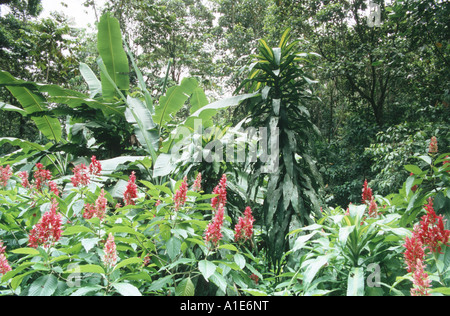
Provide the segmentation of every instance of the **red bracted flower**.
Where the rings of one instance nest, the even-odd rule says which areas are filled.
[[[449,166],[450,166],[450,160],[444,160],[443,163],[443,167],[446,168]],[[445,159],[449,159],[449,156],[446,156]],[[450,173],[450,170],[447,170],[447,173]]]
[[[362,192],[362,203],[367,204],[371,201],[373,197],[373,193],[371,188],[367,186],[369,185],[368,184],[367,180],[365,180]]]
[[[24,188],[29,188],[31,186],[28,178],[29,178],[28,172],[24,171],[23,172],[19,172],[18,176],[20,177],[22,181],[21,183]]]
[[[211,199],[211,206],[215,209],[217,209],[219,205],[221,205],[225,206],[227,201],[227,193],[226,189],[227,183],[227,178],[225,174],[224,173],[219,183],[214,189],[212,193],[214,194],[218,194],[218,196]]]
[[[92,204],[87,203],[84,207],[83,218],[88,219],[90,219],[96,215],[96,208],[94,204]]]
[[[415,233],[422,243],[424,247],[429,249],[433,253],[437,252],[441,253],[441,249],[442,245],[447,245],[449,240],[450,234],[450,230],[445,230],[443,216],[437,216],[433,208],[433,201],[430,197],[425,207],[427,214],[423,216],[419,224],[415,228]]]
[[[53,198],[50,210],[45,213],[39,221],[30,232],[29,239],[29,246],[35,248],[36,248],[41,244],[44,248],[48,248],[60,239],[62,231],[61,228],[61,214],[57,213],[58,205],[57,200]]]
[[[104,189],[102,189],[100,194],[95,203],[96,212],[96,216],[102,221],[106,213],[107,203],[107,199],[105,198],[105,194]]]
[[[193,188],[192,188],[194,192],[200,192],[202,189],[201,184],[202,178],[202,174],[199,172],[197,175],[195,182],[194,180]]]
[[[407,265],[407,271],[412,273],[415,269],[417,261],[418,260],[422,261],[425,257],[425,253],[424,250],[423,245],[419,238],[418,239],[413,232],[413,234],[411,238],[406,237],[405,240],[405,244],[403,245],[406,249],[404,253],[405,262]]]
[[[187,183],[187,177],[185,176],[179,188],[176,192],[173,199],[174,200],[175,210],[176,211],[178,211],[180,207],[184,205],[186,201],[187,195],[188,186]]]
[[[0,254],[5,253],[6,247],[5,245],[4,247],[3,241],[0,240]]]
[[[369,204],[369,208],[368,215],[371,217],[375,218],[379,215],[378,210],[378,206],[373,197],[372,198]]]
[[[101,192],[96,201],[95,204],[85,204],[84,212],[83,214],[83,218],[87,219],[91,219],[92,217],[96,217],[100,219],[101,222],[104,218],[106,213],[107,205],[107,200],[105,197],[105,193],[103,188]]]
[[[438,145],[437,138],[434,136],[433,136],[430,141],[429,148],[429,153],[434,154],[438,152]]]
[[[34,172],[35,184],[35,186],[38,191],[42,191],[42,186],[44,185],[48,185],[48,181],[51,180],[52,175],[50,171],[45,169],[41,163],[37,163],[36,166],[38,170]]]
[[[5,255],[2,253],[0,253],[0,275],[3,275],[12,270]]]
[[[133,170],[130,176],[129,175],[129,180],[127,185],[126,190],[124,193],[124,201],[125,205],[135,205],[135,203],[134,199],[138,198],[137,197],[137,186],[135,182],[136,180],[135,172]]]
[[[223,226],[224,214],[224,209],[223,204],[220,204],[217,211],[216,212],[213,221],[208,224],[205,234],[205,238],[206,242],[212,242],[214,246],[217,246],[220,240],[223,236],[221,232],[222,226]]]
[[[8,165],[5,167],[0,166],[0,186],[6,187],[8,181],[11,177],[13,174],[12,169],[11,171],[10,165]]]
[[[255,274],[254,273],[250,275],[250,279],[252,279],[256,285],[257,285],[259,281],[259,277]]]
[[[59,196],[59,190],[57,184],[53,181],[49,181],[48,184],[51,192],[52,192],[57,196]]]
[[[89,173],[92,175],[98,176],[101,174],[102,168],[101,164],[96,158],[96,156],[92,156],[91,158],[91,162],[89,166]]]
[[[110,232],[107,240],[108,241],[106,241],[104,250],[105,254],[103,258],[103,263],[108,267],[114,267],[117,261],[117,258],[116,245],[114,241],[114,236]]]
[[[420,260],[418,258],[416,264],[415,269],[413,275],[413,283],[414,287],[410,290],[411,296],[428,296],[430,295],[429,291],[428,291],[431,286],[431,280],[430,280],[428,275],[424,270],[423,262]]]
[[[83,186],[87,186],[90,182],[90,177],[89,170],[87,166],[83,164],[82,164],[75,166],[73,170],[73,176],[71,179],[71,181],[74,187]]]
[[[235,240],[236,242],[241,240],[246,241],[250,239],[252,237],[253,233],[253,229],[254,217],[252,216],[252,212],[250,207],[245,208],[244,217],[245,218],[239,217],[238,224],[236,224],[235,229]]]

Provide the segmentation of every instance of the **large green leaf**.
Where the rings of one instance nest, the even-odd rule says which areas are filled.
[[[191,106],[190,113],[194,113],[198,110],[204,106],[208,105],[208,100],[203,89],[201,87],[197,87],[193,92],[190,101]]]
[[[28,291],[28,295],[31,296],[50,296],[56,291],[58,283],[58,280],[55,275],[51,274],[49,275],[45,275],[40,277],[33,282],[30,287]]]
[[[46,105],[46,99],[42,94],[36,91],[32,91],[28,88],[21,85],[26,82],[16,79],[10,74],[0,70],[0,84],[5,85],[7,88],[22,106],[26,114],[30,115],[32,120],[36,123],[36,125],[43,135],[49,139],[58,142],[60,141],[62,134],[61,124],[57,118],[48,115],[40,116],[32,116],[33,113],[49,111]]]
[[[136,136],[141,145],[150,153],[154,161],[156,160],[156,152],[158,148],[159,140],[159,133],[153,120],[150,111],[139,99],[128,96],[127,101],[128,106],[125,112],[125,116],[128,122],[134,126]]]
[[[7,143],[12,144],[10,145],[21,147],[25,153],[27,153],[31,151],[44,151],[46,148],[38,144],[32,142],[17,138],[7,137],[3,137],[1,138],[0,139],[0,148],[3,144]]]
[[[153,116],[154,112],[153,100],[148,90],[147,91],[146,83],[140,70],[137,66],[133,55],[125,41],[124,43],[129,57],[138,80],[138,85],[142,92],[144,96],[145,103],[147,108],[151,113]]]
[[[117,86],[122,91],[129,91],[129,68],[127,56],[123,46],[122,38],[119,21],[108,13],[105,13],[100,19],[98,26],[98,39],[97,48],[109,75]],[[105,76],[105,75],[102,71],[101,74],[102,94],[105,99],[112,99],[116,93],[115,88]]]
[[[129,283],[125,283],[124,282],[120,283],[113,283],[112,286],[123,296],[142,296],[138,288],[137,288],[133,285]]]
[[[49,101],[57,103],[65,104],[72,108],[76,108],[85,105],[91,108],[101,110],[105,116],[116,114],[116,115],[123,116],[125,108],[119,104],[115,103],[106,102],[102,102],[97,100],[84,97],[72,96],[55,96],[49,98]]]
[[[80,71],[82,75],[89,87],[90,93],[90,97],[92,98],[101,93],[102,91],[102,86],[100,81],[88,65],[84,63],[80,63]]]
[[[194,296],[195,292],[195,287],[191,279],[189,277],[185,279],[184,279],[180,282],[176,288],[175,292],[176,296]]]
[[[199,260],[198,266],[199,270],[207,281],[208,281],[211,276],[213,275],[216,270],[217,266],[212,262],[205,260],[201,260],[200,262]]]
[[[155,114],[152,119],[162,128],[164,124],[171,121],[171,115],[174,114],[180,110],[193,92],[197,88],[198,84],[197,80],[193,78],[184,78],[179,86],[175,86],[168,89],[166,94],[160,97],[159,105],[155,110]]]

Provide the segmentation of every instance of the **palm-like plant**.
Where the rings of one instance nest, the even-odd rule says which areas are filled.
[[[254,180],[248,182],[254,184],[248,189],[253,193],[258,192],[256,188],[263,185],[267,187],[267,193],[262,207],[263,225],[266,230],[266,241],[270,261],[277,270],[281,269],[282,264],[281,259],[287,245],[286,235],[293,226],[306,225],[311,222],[311,215],[321,216],[318,196],[321,180],[311,155],[311,147],[314,135],[318,135],[318,130],[311,121],[306,103],[314,97],[309,86],[316,82],[312,80],[304,73],[304,63],[312,64],[308,59],[311,53],[300,53],[296,50],[298,46],[298,41],[290,41],[289,30],[285,30],[278,47],[270,48],[264,40],[260,40],[259,51],[248,66],[250,73],[248,77],[237,90],[245,89],[249,93],[259,92],[262,97],[249,99],[243,103],[245,112],[251,117],[250,126],[267,128],[269,142],[278,142],[278,152],[271,152],[271,156],[276,158],[278,162],[270,173],[264,174],[263,166],[260,162],[252,163],[252,175]]]

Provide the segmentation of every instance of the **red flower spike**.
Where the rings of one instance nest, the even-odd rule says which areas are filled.
[[[58,208],[58,204],[55,198],[54,200],[53,198],[50,210],[45,213],[39,221],[30,232],[29,237],[29,247],[37,248],[41,244],[44,248],[48,248],[60,239],[62,233],[61,226],[62,226],[61,219],[61,214],[57,213]]]
[[[221,179],[219,183],[214,189],[212,193],[214,194],[218,194],[218,196],[211,199],[211,206],[215,209],[217,209],[219,205],[221,205],[225,206],[227,201],[227,189],[226,191],[227,183],[227,178],[225,174],[223,174]]]
[[[185,204],[187,196],[188,185],[187,184],[187,177],[185,176],[179,188],[176,192],[173,199],[174,201],[175,212],[176,211],[178,211],[182,205],[183,206]]]
[[[376,202],[373,197],[372,198],[369,204],[369,212],[368,210],[369,217],[375,218],[379,215],[378,210],[378,206]]]
[[[429,153],[434,154],[438,152],[438,145],[437,138],[434,136],[433,136],[430,141],[429,148]]]
[[[450,230],[445,230],[444,225],[444,221],[443,216],[437,216],[433,208],[433,202],[432,198],[428,198],[428,202],[425,206],[427,213],[426,215],[422,216],[420,223],[415,227],[415,233],[422,243],[424,247],[434,253],[441,253],[442,245],[448,245],[450,234]]]
[[[2,252],[0,255],[0,275],[3,275],[12,270],[5,255]]]
[[[202,178],[202,174],[199,172],[197,175],[195,182],[194,180],[193,188],[192,188],[194,192],[200,192],[202,189],[201,184]]]
[[[207,227],[205,234],[205,238],[206,242],[212,242],[214,246],[217,246],[220,240],[223,236],[221,232],[222,226],[223,226],[224,214],[224,208],[223,204],[220,204],[215,214],[215,216],[213,220]]]
[[[101,164],[96,158],[96,156],[92,156],[91,158],[91,162],[89,166],[89,171],[91,175],[99,176],[101,174],[102,168]]]
[[[71,181],[74,187],[83,186],[87,186],[90,182],[90,176],[88,167],[83,164],[82,164],[75,166],[73,170],[73,176],[71,179]]]
[[[254,217],[252,216],[252,212],[250,207],[245,208],[244,217],[245,218],[239,217],[238,222],[235,227],[235,241],[237,242],[241,240],[245,241],[250,240],[253,234],[253,229]]]
[[[419,238],[417,238],[413,232],[413,236],[411,238],[407,237],[405,239],[405,244],[403,245],[406,249],[404,253],[405,262],[407,265],[407,271],[412,273],[415,269],[415,267],[418,259],[422,261],[425,257],[425,253],[424,250],[423,245]]]
[[[48,181],[50,181],[52,176],[51,172],[48,170],[44,169],[43,165],[41,163],[37,163],[36,166],[38,170],[34,172],[35,184],[35,186],[37,190],[42,192],[42,186],[44,185],[48,185]]]
[[[427,273],[425,273],[424,269],[426,266],[424,268],[423,262],[420,260],[418,258],[416,264],[415,269],[413,275],[413,283],[414,287],[410,290],[411,296],[430,296],[429,289],[431,286],[431,281]]]
[[[135,182],[136,180],[135,172],[133,170],[130,176],[129,175],[129,180],[127,185],[126,190],[124,193],[124,204],[127,205],[135,205],[135,200],[137,197],[137,186]]]
[[[11,171],[10,165],[8,165],[5,167],[0,166],[0,186],[6,187],[8,181],[11,177],[13,174],[12,169]]]
[[[105,254],[103,258],[103,263],[108,267],[114,267],[117,262],[117,258],[116,245],[112,233],[109,233],[109,235],[107,241],[106,241],[104,250]]]
[[[367,180],[365,180],[362,192],[362,203],[366,204],[370,203],[370,202],[373,198],[373,193],[371,188],[367,186],[369,185],[368,184]]]

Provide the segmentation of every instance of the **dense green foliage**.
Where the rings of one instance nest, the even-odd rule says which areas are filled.
[[[0,6],[0,239],[0,295],[450,295],[448,235],[450,202],[449,55],[449,6],[438,0],[393,0],[353,1],[196,0],[110,1],[101,9],[94,0],[83,3],[97,15],[96,34],[73,28],[62,14],[39,20],[40,1],[15,0]],[[375,16],[375,25],[367,19]]]

